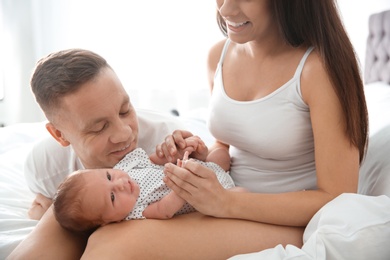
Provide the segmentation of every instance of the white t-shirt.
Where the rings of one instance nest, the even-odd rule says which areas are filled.
[[[27,158],[24,169],[25,177],[30,190],[35,193],[40,193],[46,197],[53,198],[59,184],[71,173],[84,168],[80,160],[71,146],[65,147],[61,146],[55,139],[50,136],[35,144]],[[175,129],[185,129],[185,125],[177,118],[169,115],[148,110],[137,110],[139,125],[139,129],[138,146],[142,148],[149,154],[155,150],[156,145],[162,142],[167,135],[172,133]]]

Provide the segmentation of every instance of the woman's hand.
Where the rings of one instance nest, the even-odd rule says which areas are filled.
[[[165,175],[164,180],[168,187],[172,189],[176,194],[185,200],[190,204],[198,211],[206,215],[218,217],[228,217],[227,210],[229,199],[228,199],[230,192],[223,188],[223,187],[219,182],[214,172],[210,169],[192,160],[188,160],[180,166],[177,166],[171,163],[166,164],[164,171]]]

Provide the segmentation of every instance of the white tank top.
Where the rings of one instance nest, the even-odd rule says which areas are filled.
[[[210,101],[208,126],[210,131],[216,139],[230,145],[230,153],[232,160],[230,172],[235,184],[248,189],[253,192],[270,193],[276,193],[312,189],[316,189],[316,176],[314,156],[314,142],[309,108],[302,99],[300,84],[300,76],[307,57],[313,49],[312,47],[307,50],[300,62],[293,77],[289,81],[267,96],[253,101],[237,101],[228,97],[224,89],[222,74],[223,62],[230,41],[227,39],[215,74],[213,91]]]

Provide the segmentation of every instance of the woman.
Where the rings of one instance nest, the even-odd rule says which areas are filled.
[[[288,0],[284,1],[266,1],[218,0],[218,24],[228,39],[218,43],[211,49],[209,57],[209,76],[212,95],[210,107],[209,128],[217,140],[214,148],[228,148],[232,158],[231,175],[237,185],[249,189],[252,193],[233,193],[222,189],[209,170],[194,163],[186,163],[187,171],[171,164],[166,167],[166,184],[203,214],[221,218],[232,218],[293,227],[306,226],[314,214],[324,205],[342,193],[357,191],[359,165],[364,156],[367,139],[367,113],[362,82],[354,52],[337,13],[335,2],[331,0],[321,1]],[[177,131],[159,150],[166,155],[188,133]]]
[[[362,83],[353,49],[339,19],[334,1],[260,1],[224,1],[218,1],[218,25],[229,38],[212,47],[209,57],[209,76],[212,93],[209,123],[210,130],[217,139],[216,147],[229,149],[232,158],[231,173],[236,185],[249,189],[253,193],[235,194],[224,191],[207,170],[194,164],[187,164],[187,169],[196,175],[172,165],[168,166],[166,172],[168,185],[203,214],[226,218],[237,218],[278,225],[305,226],[311,218],[321,207],[341,193],[357,191],[358,170],[365,151],[367,136],[367,113]],[[175,144],[171,141],[168,145],[164,144],[161,150],[166,152]],[[171,139],[177,142],[181,137],[179,131]]]

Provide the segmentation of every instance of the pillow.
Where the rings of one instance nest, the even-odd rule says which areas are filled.
[[[382,82],[373,82],[375,83],[366,84],[365,91],[369,116],[369,131],[370,135],[367,152],[360,169],[358,193],[368,195],[385,195],[390,196],[390,160],[388,160],[390,152],[390,86]]]
[[[313,259],[372,259],[390,259],[390,249],[389,245],[390,237],[390,198],[384,195],[375,197],[356,194],[342,194],[327,204],[316,213],[309,223],[304,233],[304,245],[302,250],[306,251],[310,249],[312,252]]]
[[[363,162],[362,163],[359,174],[359,178],[358,193],[360,194],[377,196],[380,195],[386,195],[390,198],[390,162],[389,158],[390,152],[390,124],[380,130],[374,135],[370,137],[367,152]]]

